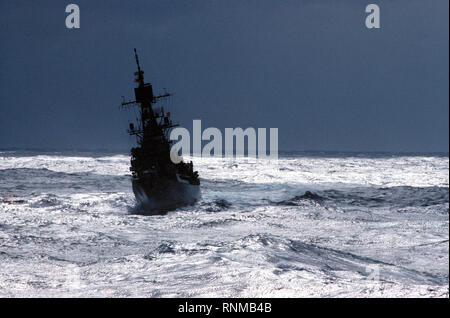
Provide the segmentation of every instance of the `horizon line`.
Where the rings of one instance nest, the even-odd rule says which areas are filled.
[[[310,153],[367,153],[379,154],[381,153],[402,154],[449,154],[449,150],[439,151],[404,151],[382,150],[344,150],[304,149],[303,150],[297,149],[282,149],[277,151],[280,153],[293,153],[297,152]],[[77,152],[129,152],[131,149],[121,148],[81,148],[77,147],[69,148],[62,148],[50,147],[46,148],[40,147],[6,147],[4,148],[0,147],[0,151],[15,151],[58,152],[70,152],[68,151]],[[196,156],[199,153],[192,153],[192,156]]]

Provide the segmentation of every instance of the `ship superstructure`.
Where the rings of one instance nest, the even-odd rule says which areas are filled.
[[[123,101],[122,107],[137,106],[139,113],[136,124],[130,122],[128,133],[136,137],[138,146],[131,149],[131,166],[133,191],[138,202],[149,208],[160,209],[168,209],[193,203],[200,197],[200,183],[198,172],[193,170],[193,165],[192,161],[188,163],[182,161],[175,163],[171,160],[170,153],[172,142],[169,138],[171,129],[179,125],[172,122],[169,112],[165,112],[163,106],[157,106],[172,94],[166,93],[154,96],[152,84],[144,82],[144,72],[141,68],[136,50],[134,50],[137,67],[135,82],[139,85],[134,88],[135,101]]]

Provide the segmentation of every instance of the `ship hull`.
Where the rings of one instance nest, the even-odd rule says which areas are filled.
[[[132,178],[132,186],[137,202],[146,209],[151,210],[156,210],[165,211],[175,209],[179,207],[193,204],[201,197],[200,189],[200,185],[194,185],[181,180],[173,179],[148,177],[146,178]]]

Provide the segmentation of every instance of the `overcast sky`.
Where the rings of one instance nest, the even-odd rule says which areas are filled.
[[[344,1],[319,0],[274,1],[206,1],[87,1],[73,0],[81,9],[81,28],[69,30],[65,26],[65,1],[32,1],[2,0],[0,4],[0,148],[128,149],[134,142],[126,133],[130,112],[119,110],[122,95],[132,99],[134,65],[133,48],[137,47],[147,82],[152,82],[155,92],[162,92],[164,87],[175,94],[169,106],[174,120],[191,131],[192,119],[201,119],[204,127],[279,127],[279,148],[283,150],[400,151],[449,151],[448,0]],[[381,29],[365,28],[365,6],[375,2],[381,7]]]

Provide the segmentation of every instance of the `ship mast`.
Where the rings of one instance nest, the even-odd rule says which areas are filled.
[[[173,141],[168,137],[172,128],[179,125],[172,122],[169,112],[165,112],[163,107],[152,107],[161,100],[172,95],[168,93],[154,96],[153,92],[152,83],[144,83],[144,72],[141,68],[136,48],[134,48],[134,52],[137,68],[137,72],[134,73],[135,77],[134,82],[138,83],[138,87],[134,87],[135,100],[127,101],[123,98],[122,106],[138,106],[140,110],[139,118],[136,118],[138,127],[135,127],[133,123],[130,123],[128,133],[136,136],[138,147],[131,148],[131,169],[133,177],[133,191],[138,182],[139,187],[143,186],[146,192],[154,190],[150,185],[155,183],[156,178],[163,179],[195,185],[199,185],[198,173],[193,171],[192,164],[180,163],[175,163],[171,161],[170,154],[170,147]],[[180,177],[185,181],[180,181]],[[139,193],[143,193],[141,189]]]
[[[163,113],[155,113],[152,108],[153,104],[157,103],[160,99],[172,96],[170,93],[166,93],[156,96],[153,93],[152,84],[144,82],[144,72],[140,66],[139,59],[136,48],[134,48],[135,59],[138,71],[134,73],[136,77],[134,81],[138,83],[138,87],[134,89],[136,97],[134,101],[123,102],[121,106],[134,105],[140,105],[140,117],[138,120],[138,126],[136,130],[134,125],[130,123],[130,128],[128,131],[130,135],[135,135],[138,139],[138,143],[142,145],[145,136],[149,133],[156,134],[155,129],[160,130],[167,140],[169,130],[174,127],[178,126],[178,124],[173,124],[171,120],[167,117],[170,115]],[[162,121],[157,122],[157,118],[161,118]]]
[[[137,81],[139,84],[139,86],[144,86],[144,81],[143,72],[140,67],[139,60],[137,53],[136,48],[134,48],[135,58],[138,70],[139,71],[134,74],[138,76]]]

